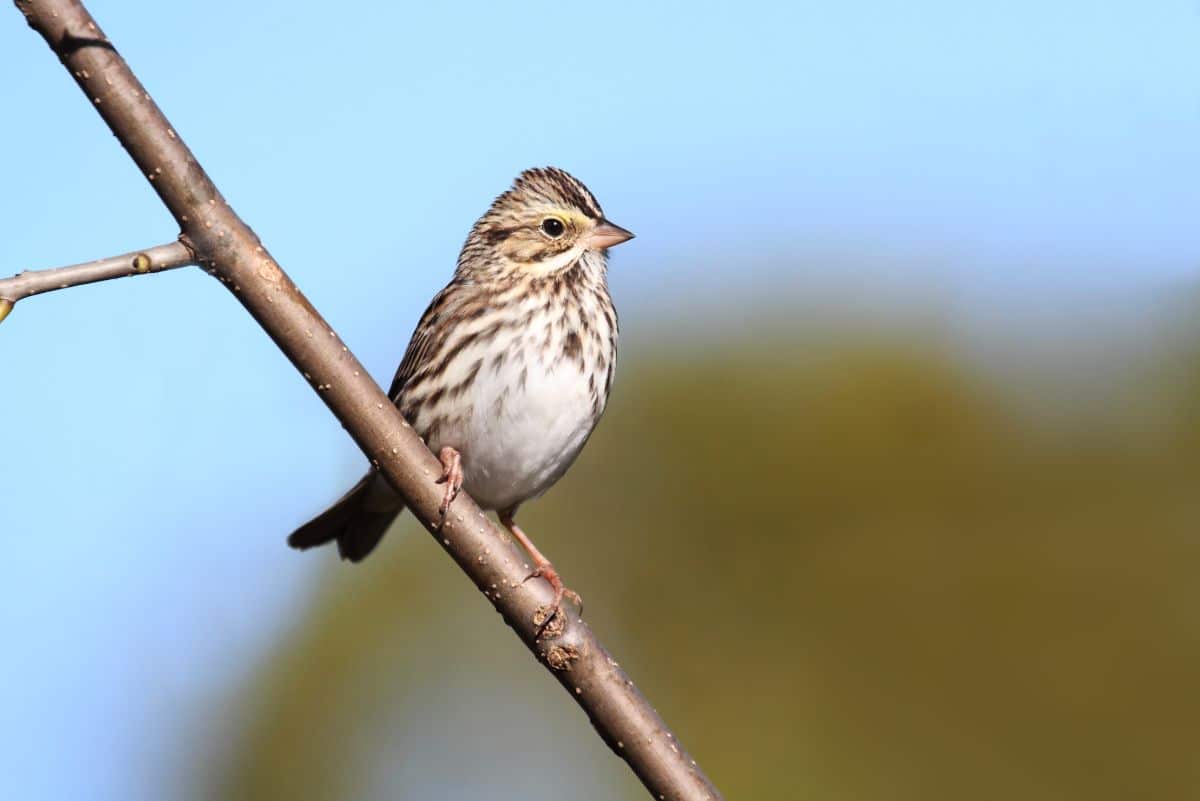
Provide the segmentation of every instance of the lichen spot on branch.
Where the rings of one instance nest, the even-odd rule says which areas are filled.
[[[270,259],[262,259],[257,270],[258,275],[263,279],[272,283],[279,283],[282,277],[282,273],[279,267]]]
[[[569,669],[574,662],[579,658],[579,650],[573,645],[568,644],[566,645],[554,645],[546,652],[546,660],[550,667],[557,671]]]

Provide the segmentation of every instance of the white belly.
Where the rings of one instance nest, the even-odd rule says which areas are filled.
[[[449,444],[461,453],[465,489],[483,508],[503,510],[540,495],[561,478],[581,450],[598,419],[587,377],[576,362],[558,359],[554,365],[543,365],[535,358],[526,367],[524,385],[519,380],[519,371],[507,366],[501,375],[485,367],[474,383],[468,404],[470,411],[439,434],[438,441],[429,443],[435,451]]]
[[[476,315],[465,320],[428,360],[442,370],[435,390],[432,380],[420,385],[401,403],[407,417],[435,453],[449,445],[461,454],[465,489],[484,509],[504,511],[544,493],[566,472],[586,442],[604,409],[616,359],[616,320],[601,286],[568,293],[556,303],[547,303],[545,294],[523,293],[512,301],[499,319]]]

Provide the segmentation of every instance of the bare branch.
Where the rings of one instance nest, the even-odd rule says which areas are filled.
[[[176,241],[143,250],[85,263],[37,271],[25,271],[6,279],[0,279],[0,322],[18,301],[36,294],[123,277],[164,271],[197,263],[184,243]]]
[[[603,739],[628,764],[656,799],[691,801],[721,798],[718,792],[585,623],[574,616],[560,624],[561,615],[538,638],[537,631],[552,593],[544,581],[523,582],[528,572],[523,555],[465,494],[458,497],[442,528],[437,527],[442,489],[433,482],[440,473],[439,463],[378,386],[264,248],[250,228],[228,206],[199,164],[81,3],[76,0],[15,0],[17,6],[58,56],[180,224],[183,242],[193,251],[199,264],[221,279],[306,378],[372,462],[407,501],[408,506],[545,666],[584,710]]]

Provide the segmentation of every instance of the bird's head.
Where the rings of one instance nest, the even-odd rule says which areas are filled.
[[[561,169],[547,167],[526,170],[515,181],[511,188],[496,198],[491,207],[475,224],[460,255],[458,271],[473,274],[546,276],[569,269],[589,252],[599,253],[634,237],[632,233],[606,220],[596,199],[583,183]]]

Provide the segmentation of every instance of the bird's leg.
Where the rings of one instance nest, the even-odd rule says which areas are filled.
[[[464,479],[461,463],[461,457],[458,451],[451,447],[447,446],[440,449],[439,456],[444,471],[435,483],[446,484],[445,492],[439,508],[441,519],[439,526],[443,523],[451,504],[458,494],[462,486]]]
[[[544,578],[550,585],[554,593],[553,600],[538,630],[539,635],[561,610],[563,596],[569,597],[582,611],[582,599],[574,590],[567,589],[550,561],[541,553],[531,540],[515,522],[516,508],[499,513],[500,521],[526,550],[534,562],[534,570],[523,580],[526,581],[538,577]]]

